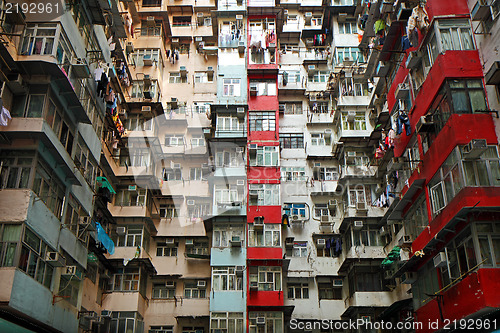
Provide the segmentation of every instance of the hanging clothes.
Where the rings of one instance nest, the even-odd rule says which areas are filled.
[[[401,112],[398,117],[397,122],[397,133],[395,134],[399,135],[402,133],[403,127],[404,125],[406,136],[410,136],[411,134],[411,128],[409,119],[408,115],[404,112]]]
[[[8,126],[9,121],[12,119],[10,112],[3,106],[0,112],[0,126]]]
[[[375,34],[379,35],[385,30],[386,26],[385,21],[382,19],[380,19],[376,21],[374,26]]]

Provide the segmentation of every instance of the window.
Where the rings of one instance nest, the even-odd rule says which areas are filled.
[[[281,104],[280,105],[280,110],[284,110],[284,114],[287,115],[298,114],[302,114],[302,102],[286,102]]]
[[[197,83],[204,83],[213,82],[213,75],[211,75],[209,76],[207,72],[195,72],[194,78],[194,82]]]
[[[177,167],[173,168],[164,168],[163,171],[163,180],[166,181],[173,181],[182,180],[182,169]]]
[[[97,176],[98,168],[98,163],[93,156],[82,137],[79,136],[77,143],[75,146],[75,151],[73,159],[75,164],[79,168],[87,182],[94,189],[95,180]]]
[[[59,219],[61,219],[63,203],[65,196],[65,187],[61,181],[57,177],[49,166],[39,157],[33,182],[33,190],[38,196],[54,214]]]
[[[50,289],[52,281],[52,277],[54,272],[54,268],[45,262],[45,256],[47,251],[54,251],[39,237],[33,232],[25,226],[18,266],[20,270],[21,270],[45,286]],[[4,225],[3,227],[2,244],[7,250],[3,259],[3,263],[11,266],[14,262],[16,250],[13,243],[14,239],[18,242],[22,226]]]
[[[444,51],[449,50],[470,50],[474,49],[474,45],[469,20],[453,19],[449,19],[445,20],[437,20],[439,32],[441,36],[442,47]]]
[[[235,267],[212,267],[212,286],[214,291],[232,291],[243,290],[243,276],[237,276],[235,272]]]
[[[306,204],[304,203],[286,203],[283,205],[283,209],[284,213],[290,216],[295,215],[299,216],[302,219],[306,219],[306,213],[308,212],[306,209]]]
[[[181,76],[181,73],[179,72],[170,72],[169,75],[169,83],[187,83],[187,76]]]
[[[380,235],[379,230],[376,226],[368,225],[364,225],[361,230],[352,230],[352,234],[353,242],[348,241],[348,245],[357,246],[365,246],[369,247],[374,246],[383,246],[384,244]],[[347,235],[348,239],[351,235]]]
[[[319,300],[324,300],[322,299],[331,300],[341,300],[342,298],[342,288],[340,287],[335,287],[333,286],[333,282],[329,282],[325,283],[318,283],[318,288]]]
[[[243,313],[239,312],[211,312],[210,327],[212,333],[243,333],[244,331],[243,325],[244,321],[243,317]]]
[[[223,96],[240,96],[241,94],[240,79],[223,79]]]
[[[174,286],[172,288],[171,286],[167,287],[165,282],[161,283],[157,283],[153,282],[152,293],[152,299],[173,299],[175,296],[175,283],[174,281]]]
[[[329,78],[330,72],[328,71],[317,71],[308,77],[310,83],[324,83],[328,81],[328,76]]]
[[[205,146],[205,140],[203,135],[192,135],[191,142],[191,147],[200,147]]]
[[[486,110],[487,108],[483,86],[481,80],[448,80],[449,89],[450,89],[452,105],[454,113],[469,113],[481,110]]]
[[[250,165],[253,166],[275,166],[275,167],[279,166],[279,146],[259,146],[255,155],[250,154]]]
[[[184,135],[182,134],[168,134],[166,135],[165,136],[165,145],[168,146],[184,146]]]
[[[69,196],[65,217],[65,221],[64,222],[69,230],[79,238],[88,226],[86,225],[84,221],[91,223],[88,221],[89,217],[81,205],[76,200],[71,193]],[[81,218],[85,218],[87,220],[81,220]]]
[[[283,316],[282,312],[249,312],[249,333],[277,333],[284,332],[283,321]],[[265,325],[257,325],[257,318],[261,317],[265,317]]]
[[[140,189],[136,187],[136,190],[126,189],[122,189],[118,190],[115,199],[115,205],[126,206],[144,206],[146,202],[146,189]]]
[[[317,257],[327,257],[332,258],[339,257],[342,252],[342,240],[338,237],[329,237],[325,238],[322,239],[325,239],[325,243],[330,243],[330,247],[329,248],[325,247],[321,248],[316,246],[316,249]],[[350,248],[350,237],[348,237],[346,241],[347,244],[347,248]],[[315,241],[317,242],[317,238]]]
[[[165,325],[161,326],[150,326],[149,333],[174,333],[174,329],[172,325]]]
[[[162,0],[142,0],[142,6],[145,7],[150,7],[161,6]]]
[[[210,112],[211,104],[212,103],[202,102],[194,102],[192,111],[195,113],[206,113]]]
[[[176,257],[178,253],[178,243],[176,242],[173,244],[167,244],[163,242],[158,242],[156,246],[156,256],[162,257],[160,256],[171,257]]]
[[[287,285],[288,292],[287,297],[290,299],[308,299],[309,297],[309,287],[308,283],[298,283],[288,282]]]
[[[131,59],[130,61],[136,66],[144,66],[144,60],[148,60],[157,65],[161,68],[163,67],[163,62],[161,58],[161,56],[160,49],[137,49],[129,56]]]
[[[319,113],[329,113],[330,111],[329,112],[328,102],[312,102],[309,107],[311,112],[316,114]]]
[[[202,289],[197,287],[197,281],[195,280],[185,280],[184,283],[184,298],[189,299],[193,299],[206,298],[206,289]]]
[[[235,131],[240,132],[245,130],[244,122],[237,118],[238,117],[224,116],[219,116],[218,114],[217,119],[217,123],[216,130],[219,132],[224,132]]]
[[[21,55],[48,55],[53,54],[56,37],[59,33],[60,28],[58,24],[48,23],[43,24],[28,24],[26,28],[21,49]]]
[[[77,306],[78,300],[79,289],[80,281],[65,276],[61,276],[60,280],[58,296],[63,297],[63,299],[75,307]]]
[[[150,37],[161,36],[162,34],[162,20],[158,19],[155,19],[155,23],[152,27],[151,24],[146,20],[141,20],[140,36],[145,36]]]
[[[366,153],[357,151],[345,151],[345,164],[348,166],[367,166],[370,161],[368,156],[366,156]]]
[[[139,291],[139,281],[140,277],[139,268],[117,268],[117,273],[113,275],[113,278],[111,282],[113,291]]]
[[[139,313],[135,312],[117,312],[113,311],[111,320],[110,324],[110,328],[109,333],[122,333],[124,332],[129,333],[140,333],[144,332],[144,323],[142,318]]]
[[[229,185],[227,188],[226,185],[215,185],[215,201],[217,205],[232,205],[238,203],[242,204],[240,198],[243,197],[243,193],[239,194],[237,185]]]
[[[314,217],[317,219],[319,219],[323,216],[330,216],[330,212],[327,204],[315,204],[313,209],[314,213]]]
[[[260,82],[251,81],[250,84],[250,89],[251,93],[254,89],[256,92],[256,96],[276,96],[277,92],[276,81],[270,80],[268,81]]]
[[[182,333],[204,333],[205,331],[206,330],[202,327],[183,326],[182,329]]]
[[[313,178],[314,180],[327,181],[335,181],[339,179],[338,167],[317,167],[313,169]]]
[[[281,180],[284,181],[303,181],[307,180],[307,178],[304,167],[281,167]]]
[[[487,150],[477,159],[472,160],[464,159],[462,151],[460,147],[455,148],[429,183],[429,189],[432,206],[432,211],[434,216],[438,214],[454,197],[464,186],[496,186],[500,185],[500,162],[496,146],[489,146]]]
[[[301,83],[301,78],[300,71],[296,71],[288,70],[283,72],[279,74],[281,74],[281,83],[284,87],[288,84],[296,84],[300,85]]]
[[[159,210],[161,219],[162,218],[169,218],[178,217],[178,213],[175,204],[161,204]]]
[[[281,247],[281,235],[280,224],[273,224],[265,223],[263,230],[254,230],[253,225],[249,225],[249,229],[248,233],[249,233],[248,243],[250,247]]]
[[[0,177],[0,188],[30,188],[30,183],[31,169],[33,168],[33,164],[35,153],[34,151],[7,151],[3,150],[0,154],[2,165]]]
[[[289,257],[307,257],[308,253],[307,242],[294,242],[293,247],[287,248],[286,251],[286,255]]]
[[[250,196],[249,205],[268,206],[275,206],[280,205],[280,201],[279,190],[280,189],[279,184],[249,184]]]
[[[156,80],[153,81],[149,84],[145,85],[143,80],[139,80],[141,81],[133,81],[132,83],[131,98],[157,99],[159,91],[158,86],[158,84]]]
[[[369,95],[369,91],[368,84],[366,83],[359,82],[351,77],[352,78],[344,78],[340,83],[340,90],[339,92],[340,96],[367,96]]]
[[[335,64],[338,65],[342,64],[345,61],[354,61],[360,63],[364,62],[364,58],[362,53],[358,48],[354,47],[336,47],[335,52]]]
[[[232,149],[228,149],[222,150],[217,151],[215,157],[215,163],[217,167],[240,167],[245,165],[245,162],[242,153],[236,151],[236,147]]]
[[[186,248],[185,253],[190,254],[205,255],[209,255],[208,239],[202,238],[199,239],[195,239],[193,242],[193,245],[186,245]]]
[[[17,225],[11,224],[0,224],[0,267],[11,267],[15,265],[14,259],[16,258],[17,246],[21,238],[22,225],[18,224]]]
[[[339,34],[357,34],[357,26],[356,22],[352,22],[348,21],[347,22],[339,23]]]
[[[296,149],[303,149],[304,147],[304,135],[301,133],[280,133],[279,135],[281,148]]]
[[[249,268],[250,272],[249,280],[250,278],[250,283],[257,282],[259,291],[282,291],[281,280],[281,266],[260,266],[256,267],[254,266]]]
[[[117,240],[116,242],[117,246],[132,247],[142,247],[148,251],[149,239],[149,233],[141,226],[125,226],[126,230],[124,235],[117,235]]]
[[[272,112],[257,112],[253,111],[249,113],[249,125],[250,131],[275,131],[276,123],[276,113],[271,111]]]
[[[311,25],[314,26],[322,25],[322,16],[320,15],[313,15],[311,19]]]
[[[311,133],[311,145],[314,146],[321,146],[330,145],[331,143],[331,135],[326,133]]]
[[[371,188],[368,184],[367,186],[361,185],[357,185],[355,186],[349,186],[349,192],[348,190],[349,198],[349,206],[356,206],[356,203],[360,202],[361,203],[367,203],[367,205],[371,205],[372,201],[371,196]]]
[[[244,240],[244,227],[237,225],[217,225],[213,227],[213,238],[212,247],[226,247],[230,246],[230,242],[233,236],[237,236],[240,240]]]
[[[351,119],[349,113],[347,112],[343,112],[341,113],[342,121],[342,126],[343,130],[366,130],[367,128],[366,117],[364,112],[355,112],[354,119]]]
[[[187,27],[191,26],[191,16],[173,16],[172,19],[172,26],[175,27]]]
[[[200,167],[196,167],[194,168],[190,168],[190,180],[206,180],[207,174],[207,169],[203,169]]]
[[[153,119],[148,117],[143,117],[145,116],[131,114],[127,118],[124,125],[125,125],[125,129],[129,131],[143,131],[152,130],[153,128]]]
[[[189,218],[193,219],[197,219],[205,217],[210,215],[210,209],[211,205],[207,203],[197,203],[194,205],[189,205],[188,208],[188,214]]]
[[[425,200],[425,196],[421,196],[421,198],[417,199],[413,205],[405,218],[405,233],[415,239],[428,226],[428,222],[427,205]]]
[[[384,282],[382,272],[379,267],[371,266],[356,266],[348,273],[349,295],[350,297],[356,292],[370,292],[385,291],[389,291],[388,284]]]

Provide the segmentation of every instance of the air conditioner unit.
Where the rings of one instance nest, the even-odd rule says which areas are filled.
[[[354,229],[361,229],[363,226],[363,221],[361,221],[357,220],[359,221],[354,221],[353,225]]]
[[[203,37],[201,36],[196,36],[195,38],[195,42],[198,43],[202,42],[203,41]]]
[[[409,93],[409,85],[405,83],[401,83],[399,84],[398,85],[395,94],[396,101],[397,100],[406,99]]]
[[[250,95],[252,96],[256,96],[258,91],[257,86],[253,85],[254,86],[250,86]]]
[[[321,249],[325,247],[326,245],[326,239],[320,238],[318,240],[317,238],[316,244],[318,249]]]
[[[287,237],[285,240],[285,246],[288,247],[293,247],[294,243],[294,238],[292,237]]]
[[[122,236],[126,234],[126,227],[116,227],[116,234]]]
[[[367,206],[365,202],[356,202],[356,210],[359,211],[365,211],[367,210]]]
[[[322,215],[320,219],[320,223],[322,224],[326,224],[324,223],[329,224],[330,222],[330,217],[327,215]]]
[[[240,53],[244,53],[246,46],[245,41],[239,41],[238,44],[238,52]]]
[[[214,70],[212,66],[208,66],[207,68],[207,72],[212,72],[212,74]]]
[[[133,42],[127,42],[126,47],[126,52],[127,54],[135,52],[134,51],[134,47]]]
[[[314,65],[308,65],[308,71],[312,71],[316,69],[316,66]]]
[[[257,317],[256,320],[256,324],[259,325],[265,325],[266,322],[265,317]]]
[[[101,310],[101,317],[106,318],[107,318],[111,317],[112,311],[108,310]]]
[[[398,246],[402,247],[405,246],[411,246],[413,240],[412,236],[408,235],[403,235],[398,241]]]
[[[487,143],[486,139],[472,139],[468,144],[463,147],[463,157],[466,159],[476,159],[487,150]]]
[[[21,94],[26,94],[28,90],[26,85],[23,80],[21,74],[9,74],[7,78],[8,78],[8,82],[7,80],[6,83],[9,88],[12,92],[12,93],[16,95]]]
[[[175,243],[175,239],[171,237],[170,238],[166,238],[165,241],[166,244],[173,245]]]
[[[388,280],[392,279],[392,278],[394,274],[395,273],[393,269],[389,269],[389,270],[384,271],[384,279]]]
[[[285,20],[286,19],[287,19],[289,12],[286,8],[284,11]]]
[[[433,261],[434,267],[438,268],[439,267],[443,267],[447,265],[447,260],[446,253],[444,252],[439,252],[433,259]]]
[[[175,286],[175,285],[174,281],[166,281],[165,287],[166,286],[168,288],[174,288]]]
[[[347,121],[350,122],[354,122],[356,116],[356,112],[354,111],[348,111],[347,117]]]
[[[245,180],[237,180],[237,186],[244,186],[245,184]]]
[[[249,147],[250,150],[257,150],[257,146],[258,148],[257,144],[250,144]]]
[[[190,206],[196,205],[195,204],[195,200],[187,200],[187,205]]]
[[[303,220],[303,218],[299,215],[290,215],[290,221],[293,223],[301,223]]]
[[[237,114],[240,115],[244,115],[245,113],[245,108],[243,107],[237,107]]]
[[[306,42],[305,40],[306,45],[313,45],[314,43],[314,39],[312,38],[306,38]]]
[[[241,237],[239,236],[232,236],[230,242],[231,246],[234,247],[241,247],[242,245]]]
[[[243,20],[243,15],[239,14],[240,15],[236,15],[236,20]]]
[[[417,273],[415,272],[406,272],[401,275],[401,283],[404,284],[412,284],[416,282],[417,278]]]
[[[489,6],[485,0],[478,0],[473,7],[471,11],[471,17],[473,21],[485,21],[490,17],[492,16],[492,12],[491,3]]]
[[[197,22],[199,26],[203,26],[204,24],[204,13],[200,12],[198,12],[197,15]]]
[[[402,169],[406,162],[406,159],[403,157],[395,157],[390,160],[389,161],[387,165],[387,170],[389,171],[398,170]]]
[[[236,266],[235,268],[235,272],[237,276],[243,276],[244,270],[244,266]]]
[[[65,259],[60,253],[56,252],[46,252],[45,259],[45,261],[53,266],[58,267],[66,266],[65,265],[66,262]]]
[[[285,105],[283,104],[279,104],[279,113],[284,113],[285,111]]]
[[[411,51],[408,56],[406,63],[406,67],[409,69],[413,69],[419,66],[421,62],[422,58],[421,54],[417,51]]]
[[[308,25],[310,25],[312,17],[312,12],[306,12],[305,15],[305,23]]]
[[[317,98],[316,95],[310,95],[309,97],[309,101],[314,102],[318,99]]]
[[[206,281],[202,280],[198,280],[200,281],[197,281],[197,287],[200,288],[206,288]]]
[[[347,157],[353,157],[357,156],[355,151],[347,151]]]
[[[332,199],[328,201],[328,208],[330,209],[334,209],[336,208],[338,203],[336,199]]]
[[[153,16],[148,16],[147,19],[147,26],[152,27],[156,25],[155,17]]]
[[[100,275],[100,277],[105,278],[103,279],[107,279],[111,278],[112,275],[108,269],[104,269]]]
[[[250,290],[258,290],[258,282],[256,281],[250,281]]]
[[[342,287],[343,285],[343,279],[339,279],[340,278],[336,279],[333,279],[333,286],[336,287]]]
[[[82,272],[79,270],[78,270],[77,266],[67,266],[62,268],[62,273],[60,273],[64,276],[69,276],[75,278],[79,280],[82,280],[83,276]]]
[[[330,128],[326,129],[325,129],[324,133],[327,134],[331,134],[332,133],[332,129],[328,129]]]
[[[171,41],[172,44],[179,44],[179,38],[172,38]]]
[[[144,66],[152,66],[153,62],[152,57],[150,54],[145,54],[147,55],[143,55],[143,62]]]
[[[432,132],[434,131],[434,127],[435,123],[432,120],[432,115],[429,115],[425,116],[421,116],[419,120],[416,125],[416,129],[417,133]]]
[[[258,196],[258,191],[256,190],[249,190],[249,197],[252,197],[257,198]]]
[[[146,113],[150,113],[151,111],[151,106],[142,106],[141,111],[141,112]]]
[[[313,166],[314,168],[318,168],[321,167],[321,163],[319,162],[314,162]]]
[[[236,147],[236,153],[244,153],[244,147]]]
[[[181,164],[179,163],[174,163],[173,165],[173,169],[181,169]]]

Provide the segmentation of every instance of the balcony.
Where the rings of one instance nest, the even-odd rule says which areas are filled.
[[[343,316],[354,310],[351,308],[383,308],[391,306],[395,302],[399,299],[391,292],[386,291],[370,292],[362,292],[358,291],[353,293],[353,295],[345,299],[344,303],[346,310],[343,315]]]
[[[311,187],[308,187],[311,196],[329,196],[333,195],[337,187],[337,182],[335,181],[325,181],[315,180]]]
[[[200,197],[210,197],[209,189],[209,185],[207,181],[199,180],[180,180],[178,181],[174,180],[169,181],[164,181],[161,188],[161,192],[163,196],[181,197],[188,194],[195,194]]]
[[[213,207],[212,214],[214,216],[246,216],[246,206],[244,200],[234,200],[236,201],[220,202],[215,202]]]
[[[221,138],[232,139],[245,138],[247,137],[247,133],[246,129],[235,129],[237,130],[226,129],[216,128],[214,138]]]
[[[116,311],[137,312],[144,317],[147,307],[148,300],[141,295],[138,291],[135,292],[112,292],[103,297],[102,308],[111,311]]]
[[[238,37],[240,38],[232,38],[235,36],[231,34],[225,34],[221,32],[219,35],[219,42],[218,47],[221,48],[238,48],[240,45],[246,47],[246,38],[244,33],[243,33]]]
[[[334,119],[333,115],[329,110],[325,110],[325,112],[318,112],[313,111],[309,108],[305,111],[307,111],[307,123],[308,125],[317,124],[332,124]]]

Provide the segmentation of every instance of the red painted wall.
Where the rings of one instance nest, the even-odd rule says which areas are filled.
[[[469,15],[469,9],[467,4],[467,0],[456,0],[450,1],[436,0],[431,1],[427,1],[426,7],[425,7],[429,17],[430,22],[435,16],[450,15]]]
[[[419,119],[428,112],[429,108],[442,84],[446,78],[483,78],[483,73],[478,53],[475,49],[470,51],[447,51],[443,54],[439,54],[427,77],[415,99],[413,108],[409,113],[410,122],[412,129],[412,135],[414,134],[415,126]],[[401,81],[396,81],[391,87],[388,94],[388,104],[390,111],[394,105],[394,93],[397,87],[396,83],[400,83],[405,76],[406,69],[403,65],[397,75]],[[395,156],[401,156],[406,148],[410,138],[403,132],[398,138],[394,150]]]
[[[452,321],[456,319],[460,319],[477,312],[486,307],[500,307],[500,290],[498,287],[498,281],[500,281],[500,269],[490,269],[484,268],[470,274],[457,284],[443,293],[442,303],[442,309],[443,317]],[[440,319],[440,314],[437,299],[433,299],[416,311],[416,321],[423,323],[423,330],[417,330],[418,333],[434,332],[436,329],[430,329],[428,325],[429,321],[434,322],[439,321],[439,328],[444,327]]]
[[[284,302],[284,291],[253,291],[248,290],[247,297],[247,306],[283,306]]]
[[[265,260],[279,260],[283,258],[283,251],[281,247],[273,247],[275,248],[269,247],[248,247],[247,250],[247,259],[256,260],[260,260],[258,259]],[[271,265],[267,265],[265,266],[269,266]]]
[[[253,223],[254,217],[259,216],[264,216],[264,223],[281,223],[281,206],[247,206],[247,219],[248,223]]]
[[[271,184],[272,183],[276,184],[280,182],[280,178],[281,176],[280,171],[280,167],[248,167],[247,174],[247,178],[249,183],[267,183]]]

